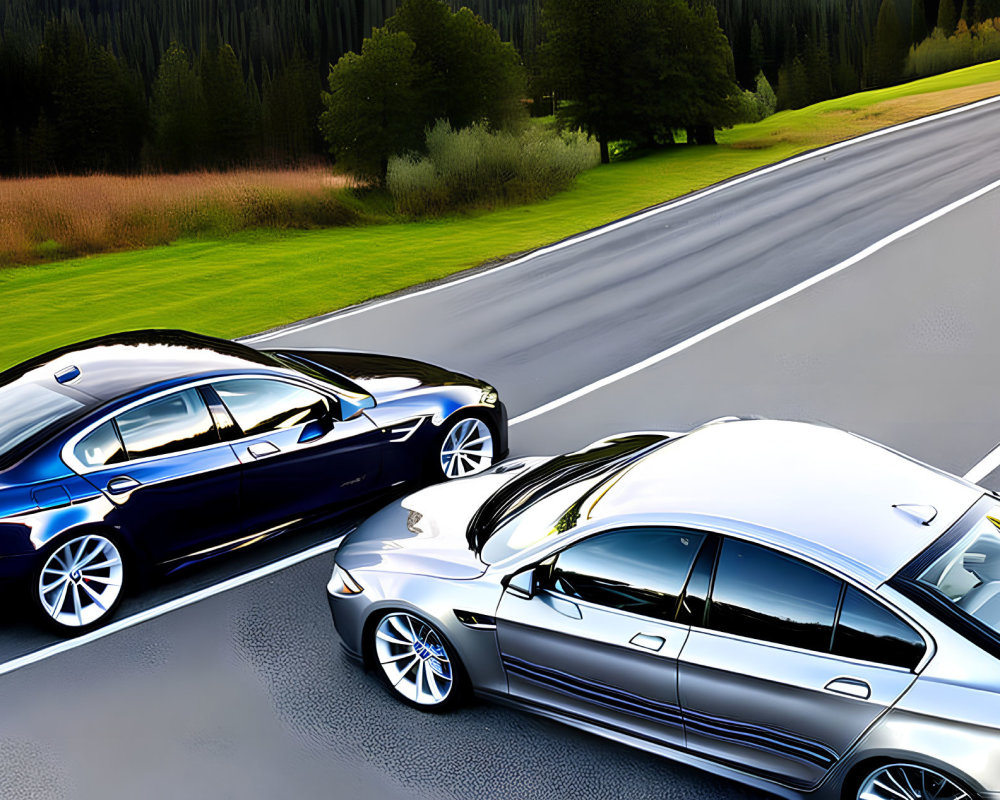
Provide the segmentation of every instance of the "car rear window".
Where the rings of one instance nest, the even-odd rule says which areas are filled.
[[[36,383],[15,383],[3,387],[0,391],[0,466],[8,465],[21,456],[26,444],[50,431],[57,430],[85,409],[84,403],[58,390]]]

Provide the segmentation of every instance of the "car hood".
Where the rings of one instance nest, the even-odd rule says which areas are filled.
[[[275,352],[313,363],[348,379],[379,400],[390,400],[397,396],[412,394],[424,390],[456,385],[486,387],[486,383],[475,378],[437,366],[415,360],[395,356],[326,350],[280,350]]]
[[[508,481],[546,458],[515,458],[482,474],[431,486],[396,501],[369,518],[348,536],[337,551],[336,562],[349,572],[367,570],[409,573],[455,579],[472,579],[482,574],[487,567],[469,547],[466,532],[470,519],[483,502]]]

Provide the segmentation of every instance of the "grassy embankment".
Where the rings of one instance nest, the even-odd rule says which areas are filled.
[[[3,270],[0,274],[0,368],[57,345],[115,330],[155,326],[182,327],[231,338],[348,305],[549,242],[610,221],[637,210],[810,149],[985,97],[1000,94],[1000,61],[887,89],[863,93],[776,115],[754,125],[742,125],[719,135],[719,148],[678,148],[585,172],[572,189],[547,201],[503,210],[417,222],[292,232],[246,232],[219,239],[184,239],[166,246]]]

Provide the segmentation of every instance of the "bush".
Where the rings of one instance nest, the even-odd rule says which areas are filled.
[[[777,98],[773,89],[762,71],[756,76],[756,91],[743,90],[735,99],[737,122],[752,123],[761,121],[775,112],[777,104]]]
[[[986,20],[969,28],[961,20],[954,35],[948,36],[938,27],[929,38],[910,48],[906,66],[906,75],[912,77],[920,77],[937,74],[993,60],[1000,59],[1000,18]]]
[[[492,132],[480,124],[454,131],[447,121],[441,120],[426,132],[426,156],[399,156],[389,160],[387,183],[398,211],[411,216],[432,215],[455,209],[515,204],[541,199],[569,187],[578,174],[599,162],[599,150],[597,144],[579,132],[560,135],[531,126],[520,132],[502,131]]]

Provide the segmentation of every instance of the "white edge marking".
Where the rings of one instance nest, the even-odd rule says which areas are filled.
[[[969,111],[1000,101],[1000,95],[903,123],[829,145],[735,177],[633,215],[590,231],[533,251],[522,257],[495,267],[387,299],[363,303],[324,315],[309,322],[293,323],[271,331],[239,338],[243,343],[259,343],[312,328],[337,319],[342,319],[406,300],[446,289],[523,264],[535,259],[647,219],[651,217],[688,204],[729,188],[817,157],[879,137]]]
[[[935,211],[887,236],[851,257],[766,300],[722,321],[687,339],[624,369],[511,419],[508,425],[513,426],[537,417],[639,372],[687,349],[829,278],[863,260],[909,234],[1000,187],[1000,179]],[[1000,464],[1000,454],[995,450],[984,462],[995,457]]]
[[[973,483],[978,483],[998,467],[1000,467],[1000,443],[993,449],[986,456],[969,470],[962,478]]]
[[[997,181],[938,210],[882,239],[854,256],[670,348],[609,376],[512,419],[508,425],[515,425],[541,415],[662,361],[840,272],[906,235],[999,187]],[[334,316],[341,318],[469,281],[516,265],[631,224],[782,168],[867,140],[1000,101],[999,96],[884,129],[807,153],[751,173],[746,174],[667,204],[539,250],[489,271],[478,273],[401,296],[355,308]],[[336,549],[347,534],[297,554],[124,618],[82,636],[57,643],[0,664],[0,676],[22,668],[106,637],[115,633],[262,578]],[[976,482],[1000,464],[1000,444],[966,475],[965,479]],[[242,339],[254,342],[275,338],[292,330],[299,331],[327,322],[331,316],[311,323]]]
[[[332,540],[320,544],[301,552],[219,583],[115,621],[106,626],[75,638],[62,641],[0,664],[0,675],[4,675],[59,654],[85,645],[126,629],[262,578],[336,549],[346,537],[346,533]]]

